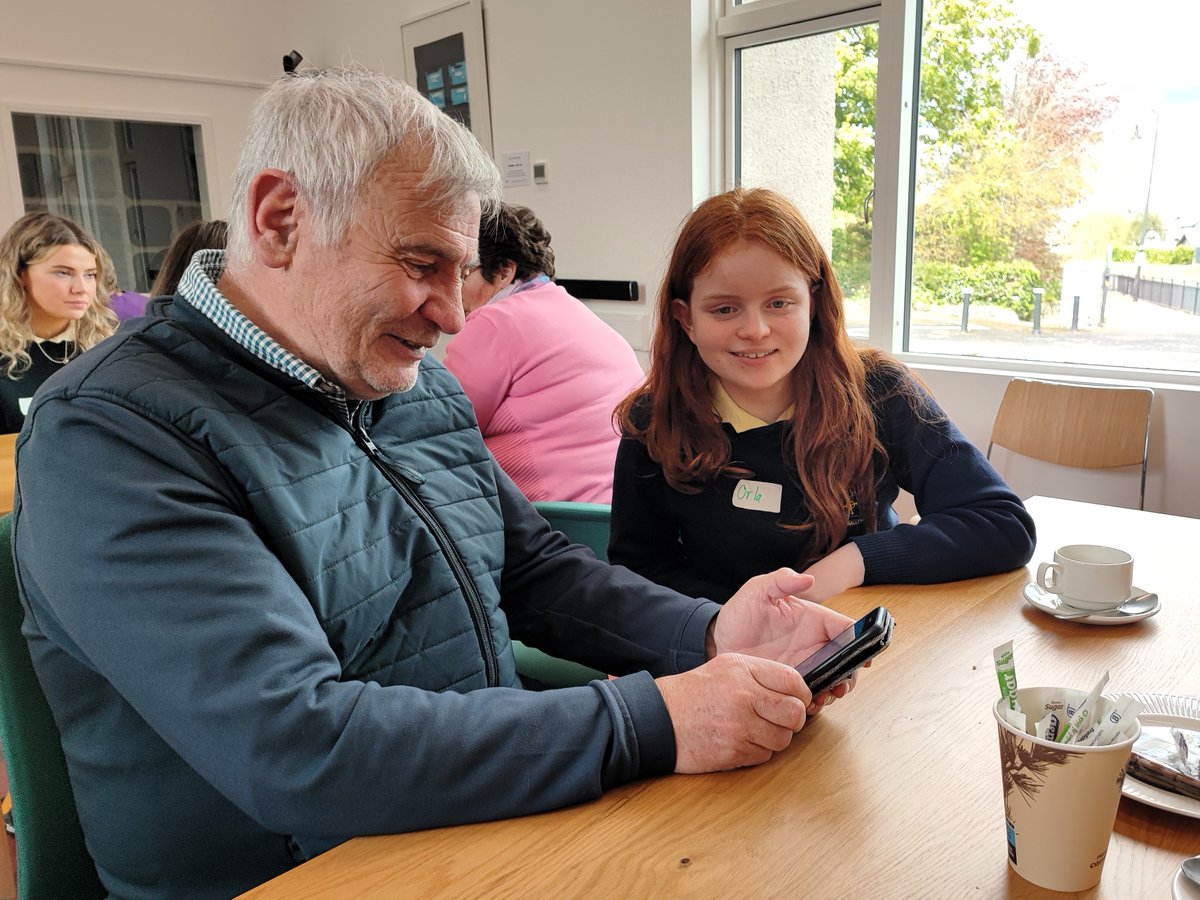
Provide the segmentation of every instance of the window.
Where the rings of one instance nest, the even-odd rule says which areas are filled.
[[[874,197],[874,135],[878,25],[873,21],[846,17],[759,32],[728,42],[726,51],[731,57],[734,139],[729,158],[732,184],[771,188],[787,196],[798,206],[830,252],[845,298],[847,320],[853,335],[866,339],[869,325],[871,257],[871,209]]]
[[[856,0],[787,0],[727,7],[716,28],[726,48],[726,184],[765,184],[788,192],[829,241],[838,275],[845,279],[853,334],[913,359],[1054,370],[1059,366],[1156,370],[1169,380],[1191,380],[1200,370],[1200,190],[1191,157],[1200,135],[1200,76],[1186,42],[1200,27],[1200,6],[1187,0],[1150,0],[1135,7],[1096,0],[882,0],[873,10],[855,11]],[[823,39],[834,41],[834,80],[817,49]],[[811,128],[806,142],[786,141],[788,131]],[[782,173],[804,182],[807,195],[789,188]],[[774,96],[753,85],[789,85]],[[808,55],[782,50],[790,42],[806,47]]]
[[[24,207],[27,212],[46,210],[75,220],[89,230],[112,257],[119,284],[122,290],[148,291],[175,233],[206,215],[207,200],[201,188],[203,173],[198,126],[24,113],[12,113]]]

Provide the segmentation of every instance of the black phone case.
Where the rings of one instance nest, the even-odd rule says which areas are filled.
[[[814,696],[829,689],[849,676],[866,662],[884,650],[889,645],[895,620],[886,608],[880,607],[882,614],[874,625],[841,653],[815,668],[806,678],[806,682]]]

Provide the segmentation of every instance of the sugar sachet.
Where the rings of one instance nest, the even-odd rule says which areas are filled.
[[[1017,682],[1015,670],[1012,639],[995,648],[993,652],[996,671],[1000,686],[1002,695],[1007,701],[1009,710],[1021,710],[1017,698]]]
[[[1089,723],[1099,710],[1102,690],[1109,680],[1109,673],[1106,671],[1096,684],[1086,698],[1080,705],[1064,729],[1060,733],[1057,740],[1062,743],[1072,743],[1075,737],[1087,728]]]

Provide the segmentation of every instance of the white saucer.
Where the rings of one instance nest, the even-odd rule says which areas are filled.
[[[1198,887],[1184,874],[1182,868],[1178,868],[1172,886],[1172,896],[1173,900],[1200,900],[1200,887]]]
[[[1063,605],[1058,595],[1048,592],[1035,582],[1029,582],[1023,590],[1024,598],[1029,604],[1043,612],[1057,618],[1090,624],[1113,625],[1126,624],[1148,618],[1158,613],[1161,608],[1161,601],[1156,602],[1151,608],[1143,612],[1130,615],[1110,612],[1080,616],[1074,615],[1081,611]],[[1131,598],[1146,593],[1141,588],[1133,587]],[[1073,615],[1062,615],[1066,611]]]

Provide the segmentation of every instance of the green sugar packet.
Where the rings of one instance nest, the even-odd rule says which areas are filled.
[[[995,648],[993,652],[997,677],[1000,685],[1002,696],[1007,702],[1010,709],[1019,711],[1020,707],[1017,699],[1017,683],[1013,652],[1013,642],[1010,640]]]

